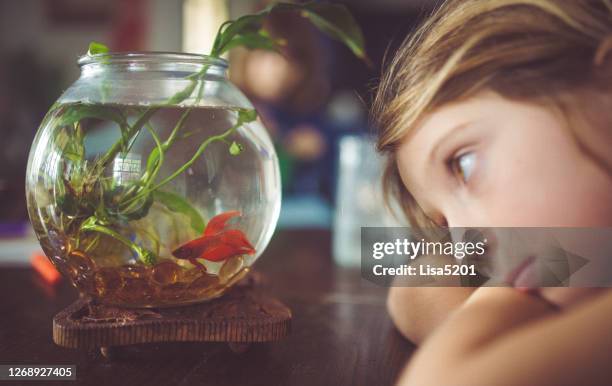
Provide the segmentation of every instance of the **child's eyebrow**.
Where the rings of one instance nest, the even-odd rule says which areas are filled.
[[[437,160],[443,157],[444,155],[439,153],[445,150],[446,144],[452,140],[455,136],[460,134],[464,130],[472,125],[472,122],[467,122],[453,126],[449,129],[443,134],[439,136],[439,137],[433,146],[428,158],[428,163],[433,164]]]

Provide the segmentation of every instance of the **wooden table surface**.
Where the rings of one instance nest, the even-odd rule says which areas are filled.
[[[392,326],[384,307],[386,291],[360,278],[359,271],[335,267],[331,257],[331,235],[325,231],[279,231],[256,265],[256,269],[266,275],[270,289],[293,310],[292,335],[279,342],[255,345],[243,354],[233,354],[225,344],[180,343],[136,346],[124,353],[124,357],[109,361],[95,351],[82,351],[60,348],[52,342],[52,316],[76,299],[77,293],[64,280],[56,289],[45,286],[33,271],[22,268],[0,268],[0,364],[77,364],[77,382],[64,382],[71,385],[190,385],[195,384],[218,385],[334,385],[371,385],[382,386],[392,384],[415,347],[402,338]],[[39,382],[26,381],[28,385]]]

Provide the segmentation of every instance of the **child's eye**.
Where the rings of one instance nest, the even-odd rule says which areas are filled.
[[[456,156],[451,160],[450,165],[451,172],[464,183],[467,183],[472,175],[475,167],[476,160],[476,156],[474,152],[469,152]]]

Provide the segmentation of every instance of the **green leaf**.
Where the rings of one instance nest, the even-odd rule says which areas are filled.
[[[191,227],[199,234],[203,233],[205,226],[205,222],[198,210],[191,205],[185,198],[177,194],[165,191],[155,191],[153,193],[154,199],[162,204],[172,211],[178,213],[184,214],[190,218]]]
[[[254,109],[239,109],[238,112],[238,119],[236,125],[237,126],[254,121],[257,119],[257,111]]]
[[[62,212],[63,213],[70,216],[75,216],[79,214],[80,205],[76,198],[72,195],[66,193],[58,197],[56,203]]]
[[[59,127],[73,127],[78,124],[84,119],[96,119],[109,122],[115,122],[119,127],[121,134],[120,142],[124,151],[129,144],[130,139],[128,135],[129,127],[128,122],[118,109],[109,106],[93,105],[78,103],[80,104],[68,105],[56,124]],[[82,141],[82,133],[79,133],[73,138]],[[76,147],[75,151],[69,151],[69,157],[73,153],[78,153],[81,149]],[[80,130],[80,127],[75,127],[75,130]]]
[[[83,222],[80,227],[80,231],[95,232],[101,233],[111,237],[125,245],[133,251],[142,262],[148,265],[153,265],[156,260],[156,256],[150,251],[137,245],[116,231],[108,227],[99,224],[96,217],[92,216]]]
[[[235,156],[240,154],[243,150],[243,146],[234,141],[234,142],[231,143],[229,150],[230,154]]]
[[[156,263],[157,259],[155,254],[152,252],[148,250],[144,249],[142,249],[142,253],[139,257],[140,259],[145,265],[152,266]]]
[[[148,194],[139,202],[135,203],[130,206],[134,206],[134,204],[139,204],[133,209],[128,212],[122,212],[120,215],[129,221],[136,220],[146,217],[152,205],[154,200],[152,195]]]
[[[91,42],[90,42],[88,50],[87,55],[91,56],[101,54],[105,54],[109,52],[109,49],[105,44],[93,41]]]
[[[98,208],[98,210],[103,210],[111,217],[118,220],[128,221],[137,220],[147,216],[149,210],[153,203],[153,197],[149,194],[144,194],[129,203],[127,206],[125,202],[125,197],[130,197],[130,191],[139,185],[135,184],[130,186],[118,185],[109,190],[104,192],[104,195],[102,208]]]
[[[343,43],[359,58],[369,63],[370,61],[366,54],[363,34],[359,26],[348,9],[344,5],[318,2],[310,2],[303,5],[303,9],[300,14],[310,20],[317,28],[331,37]]]
[[[265,30],[260,30],[256,32],[248,32],[236,35],[224,46],[222,54],[223,53],[237,47],[245,47],[249,49],[260,49],[272,51],[278,51],[280,46],[286,45],[286,40],[272,38]]]
[[[344,43],[355,55],[369,64],[372,64],[366,53],[363,34],[359,26],[349,11],[344,5],[313,1],[303,4],[281,2],[272,4],[256,14],[246,15],[235,20],[224,23],[219,30],[212,49],[210,55],[214,57],[218,57],[230,49],[239,46],[244,46],[248,48],[259,48],[270,49],[279,47],[277,42],[260,32],[267,17],[274,12],[298,12],[320,30],[332,38]]]
[[[66,126],[73,125],[84,119],[89,118],[115,122],[121,127],[127,127],[127,122],[117,109],[108,106],[92,105],[78,103],[80,104],[69,105],[61,115],[61,119],[57,122],[57,126]]]
[[[83,140],[82,129],[78,123],[74,125],[64,126],[59,129],[54,139],[54,145],[63,152],[64,157],[73,164],[78,165],[84,160],[85,149]]]
[[[217,57],[227,51],[226,47],[236,35],[255,32],[261,29],[263,22],[270,12],[270,7],[267,8],[258,13],[243,16],[234,21],[229,21],[223,24],[220,29],[210,54],[212,56]]]

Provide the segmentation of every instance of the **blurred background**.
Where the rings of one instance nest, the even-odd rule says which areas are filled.
[[[280,161],[283,185],[283,201],[279,228],[324,228],[333,231],[335,259],[339,264],[359,265],[359,226],[392,225],[396,220],[385,211],[380,192],[381,161],[374,152],[371,136],[374,130],[368,124],[368,110],[386,51],[392,54],[403,39],[429,10],[433,2],[424,0],[343,0],[362,27],[373,66],[369,67],[355,58],[346,48],[318,32],[300,17],[272,17],[268,27],[274,34],[287,39],[289,48],[283,54],[261,51],[234,50],[230,56],[230,78],[246,93],[256,106],[275,143]],[[208,53],[218,27],[222,22],[262,8],[269,2],[260,0],[1,0],[0,6],[0,197],[0,263],[27,262],[31,253],[39,248],[30,231],[25,202],[24,181],[29,148],[38,126],[49,107],[80,74],[75,59],[85,52],[90,41],[94,40],[106,43],[114,51],[176,51]]]

